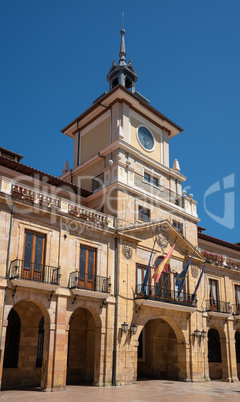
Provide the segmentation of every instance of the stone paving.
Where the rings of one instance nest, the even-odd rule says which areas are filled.
[[[98,401],[102,402],[109,401],[139,402],[150,401],[172,401],[176,402],[176,400],[185,402],[192,401],[196,402],[201,401],[240,401],[240,383],[211,382],[205,383],[189,383],[170,381],[150,380],[152,381],[139,381],[132,385],[117,387],[107,387],[103,388],[83,386],[67,386],[65,391],[47,393],[34,390],[26,390],[0,391],[0,397],[1,401],[47,401]]]

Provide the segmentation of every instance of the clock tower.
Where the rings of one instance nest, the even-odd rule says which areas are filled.
[[[114,61],[107,77],[109,84],[109,90],[96,99],[90,107],[61,131],[74,140],[74,160],[72,172],[65,172],[62,177],[66,180],[70,180],[70,176],[75,184],[92,191],[92,195],[87,198],[86,203],[90,207],[116,217],[116,227],[125,227],[131,225],[138,225],[167,220],[195,245],[197,241],[197,224],[198,220],[196,204],[191,194],[188,198],[182,188],[182,183],[187,179],[180,171],[179,163],[176,159],[171,169],[169,165],[169,144],[173,137],[182,132],[182,128],[154,108],[146,98],[136,91],[135,86],[137,75],[131,63],[126,61],[125,38],[125,30],[122,28],[119,58],[118,64]]]

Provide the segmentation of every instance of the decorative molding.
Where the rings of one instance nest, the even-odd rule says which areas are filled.
[[[197,278],[198,274],[198,266],[196,265],[191,265],[191,273],[193,278]]]
[[[166,228],[162,226],[158,226],[160,227],[157,227],[155,232],[156,240],[156,241],[158,245],[161,249],[162,253],[164,253],[164,249],[168,246],[169,239],[168,232]]]
[[[124,245],[123,244],[122,251],[123,255],[126,259],[130,260],[132,258],[133,252],[132,248],[130,246]]]

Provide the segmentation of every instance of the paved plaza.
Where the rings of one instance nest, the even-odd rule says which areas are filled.
[[[147,401],[192,401],[240,401],[240,383],[211,382],[207,383],[189,383],[170,381],[150,380],[152,381],[139,381],[132,385],[117,387],[107,387],[103,388],[82,386],[68,386],[65,391],[54,392],[48,393],[31,390],[19,391],[4,391],[0,392],[0,397],[1,401],[41,401],[92,401],[90,402],[99,401],[101,402],[106,401],[142,402]]]

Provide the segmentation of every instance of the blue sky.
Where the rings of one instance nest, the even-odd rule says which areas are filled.
[[[104,91],[108,90],[106,75],[114,58],[118,60],[120,40],[121,14],[125,13],[126,44],[127,58],[131,60],[138,74],[137,90],[151,101],[151,105],[184,128],[184,132],[170,141],[170,166],[177,157],[179,161],[182,173],[188,177],[186,184],[187,190],[199,202],[198,211],[202,226],[206,227],[208,234],[233,242],[240,242],[239,225],[240,217],[238,206],[240,202],[239,170],[240,54],[240,0],[234,0],[190,0],[152,0],[148,1],[138,0],[115,2],[111,1],[43,0],[0,0],[1,72],[0,78],[1,92],[0,116],[1,122],[1,146],[23,154],[24,163],[57,176],[61,174],[66,159],[72,166],[73,142],[59,131],[85,110]],[[209,193],[204,206],[205,192],[215,183],[215,192]],[[235,198],[235,208],[233,204],[233,194]],[[222,180],[230,175],[230,179]]]

